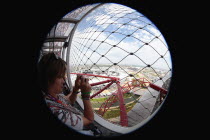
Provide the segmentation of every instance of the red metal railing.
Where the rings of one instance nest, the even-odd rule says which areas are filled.
[[[119,78],[106,76],[90,74],[80,73],[69,73],[71,74],[82,75],[99,77],[103,78],[107,78],[110,80],[106,80],[99,82],[89,84],[92,86],[100,85],[105,83],[109,83],[104,87],[90,97],[91,99],[93,98],[104,91],[104,90],[108,88],[114,83],[116,83],[117,87],[117,90],[111,94],[111,96],[103,103],[102,104],[99,109],[98,112],[102,117],[106,111],[116,102],[119,101],[120,113],[120,125],[123,126],[128,126],[128,119],[125,104],[124,100],[123,95],[136,87],[150,87],[160,92],[160,95],[165,94],[167,94],[167,90],[160,87],[154,84],[149,82],[148,80],[144,78],[140,78],[132,81],[127,82],[121,86],[120,85],[120,80]]]

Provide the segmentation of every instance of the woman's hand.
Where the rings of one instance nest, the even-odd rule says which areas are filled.
[[[77,91],[80,89],[81,85],[81,79],[82,75],[77,75],[77,77],[75,81],[74,90]]]
[[[91,91],[91,87],[89,83],[89,79],[88,78],[84,78],[82,75],[81,80],[80,86],[81,92],[82,93],[92,92]]]

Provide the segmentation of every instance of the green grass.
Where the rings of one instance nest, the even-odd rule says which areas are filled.
[[[120,116],[120,109],[118,106],[117,108],[109,110],[106,111],[103,117],[106,119],[113,118]]]
[[[103,117],[106,119],[113,118],[120,116],[120,110],[119,106],[113,107],[112,105],[112,109],[107,110],[104,115]],[[99,111],[98,110],[99,107],[100,109],[101,104],[105,102],[109,97],[102,97],[100,98],[95,98],[91,99],[92,107],[95,108],[95,112]],[[126,107],[126,112],[129,112],[133,107],[136,103],[135,100],[140,97],[133,97],[133,101],[135,102],[130,101],[132,102],[128,103],[127,103],[125,107]],[[132,93],[128,93],[130,92],[126,93],[123,95],[124,99],[126,99],[132,97]],[[111,100],[108,102],[112,102]]]
[[[111,109],[106,111],[103,117],[103,118],[107,119],[114,118],[120,116],[120,107],[118,106],[119,107],[113,108]],[[126,112],[128,112],[133,108],[136,103],[135,100],[134,102],[130,103],[125,106],[126,108]],[[99,110],[95,110],[96,112]]]
[[[129,93],[126,93],[123,95],[124,99],[128,98],[132,96],[132,93],[128,92]]]
[[[94,98],[90,100],[93,102],[103,102],[107,100],[109,98],[107,97],[104,97],[100,98]]]

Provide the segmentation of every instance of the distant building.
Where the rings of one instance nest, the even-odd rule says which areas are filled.
[[[88,70],[84,70],[86,71],[83,71],[83,73],[88,74],[93,74],[93,71]]]

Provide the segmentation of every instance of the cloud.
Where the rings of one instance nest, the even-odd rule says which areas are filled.
[[[92,64],[97,62],[97,64],[111,64],[120,62],[120,64],[136,65],[137,64],[145,65],[144,62],[151,65],[155,62],[154,66],[168,69],[167,62],[171,66],[171,60],[170,53],[165,53],[168,51],[168,47],[163,37],[160,32],[151,21],[144,17],[137,18],[128,23],[128,18],[120,18],[120,20],[116,20],[116,18],[124,15],[130,12],[129,16],[135,18],[131,15],[143,16],[131,9],[129,12],[129,8],[124,6],[114,4],[110,4],[107,9],[104,5],[101,9],[96,10],[88,16],[79,24],[77,29],[73,38],[73,44],[78,47],[72,47],[70,53],[70,59],[75,59],[74,62],[78,64],[79,62],[88,64]],[[74,52],[78,52],[78,58],[74,58],[72,57]],[[121,9],[121,13],[117,10],[116,11],[117,7]],[[130,53],[134,53],[135,55],[126,56]],[[117,30],[115,33],[110,33],[110,32]],[[122,25],[121,23],[127,23],[126,25]],[[164,59],[160,57],[164,54]],[[145,27],[142,29],[137,29],[141,27]],[[123,13],[122,12],[127,9],[127,11]],[[112,22],[115,24],[107,24]],[[145,45],[145,43],[149,43],[149,45]],[[112,17],[115,13],[116,16]],[[105,15],[107,11],[108,15]],[[116,44],[116,47],[112,46]],[[106,57],[102,57],[103,54]],[[104,29],[105,31],[101,33]],[[150,23],[151,25],[146,24]],[[158,38],[154,37],[158,36]],[[130,35],[132,36],[125,36]],[[111,60],[112,62],[108,61]]]

